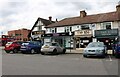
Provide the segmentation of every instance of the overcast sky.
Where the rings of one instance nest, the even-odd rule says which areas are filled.
[[[48,19],[49,16],[52,16],[52,20],[58,19],[58,21],[65,18],[69,17],[73,17],[81,15],[80,14],[80,10],[86,10],[86,11],[88,15],[93,14],[103,13],[108,12],[116,11],[116,6],[120,0],[0,0],[0,35],[3,31],[3,34],[7,34],[7,31],[12,30],[24,28],[31,29],[38,17],[39,17],[43,18]]]

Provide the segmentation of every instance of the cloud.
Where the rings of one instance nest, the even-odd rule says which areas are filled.
[[[2,32],[6,33],[7,31],[16,29],[25,28],[31,29],[38,17],[42,17],[43,18],[48,19],[49,16],[52,16],[54,21],[57,17],[58,20],[60,20],[64,18],[70,17],[79,16],[80,10],[86,10],[87,12],[87,14],[93,14],[105,12],[114,11],[116,10],[116,5],[119,0],[98,0],[100,1],[96,0],[64,0],[32,0],[1,0],[0,3],[1,3],[0,6],[0,28],[3,27],[0,30],[0,32]]]

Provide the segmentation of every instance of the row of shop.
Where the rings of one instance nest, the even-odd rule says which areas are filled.
[[[78,30],[74,32],[59,33],[43,34],[41,36],[40,40],[44,42],[44,43],[49,42],[54,42],[52,41],[57,42],[62,46],[68,48],[74,48],[72,49],[81,48],[85,48],[90,42],[94,42],[98,41],[100,42],[104,42],[104,44],[108,47],[106,48],[111,49],[113,44],[118,41],[118,29],[109,29],[107,30],[94,30],[96,31],[88,30]]]

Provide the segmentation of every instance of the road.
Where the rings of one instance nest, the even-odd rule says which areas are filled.
[[[20,54],[22,53],[14,54],[8,54],[3,51],[5,50],[0,50],[3,52],[2,55],[2,75],[118,75],[118,59],[117,59],[112,56],[108,56],[105,58],[96,58],[98,57],[84,58],[81,54],[75,53],[77,54],[68,54],[50,55],[32,54]]]

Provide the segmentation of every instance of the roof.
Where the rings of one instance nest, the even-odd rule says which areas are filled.
[[[103,22],[115,21],[119,21],[120,19],[118,17],[118,13],[116,12],[108,12],[110,13],[105,13],[90,15],[88,15],[84,17],[77,16],[77,17],[66,18],[58,22],[48,25],[46,28],[54,27],[58,27],[67,26],[73,25],[86,24],[94,23]]]
[[[39,21],[40,21],[46,26],[56,22],[45,19],[39,17],[33,26],[28,35],[29,38],[31,35],[31,33],[34,28],[38,22]]]

